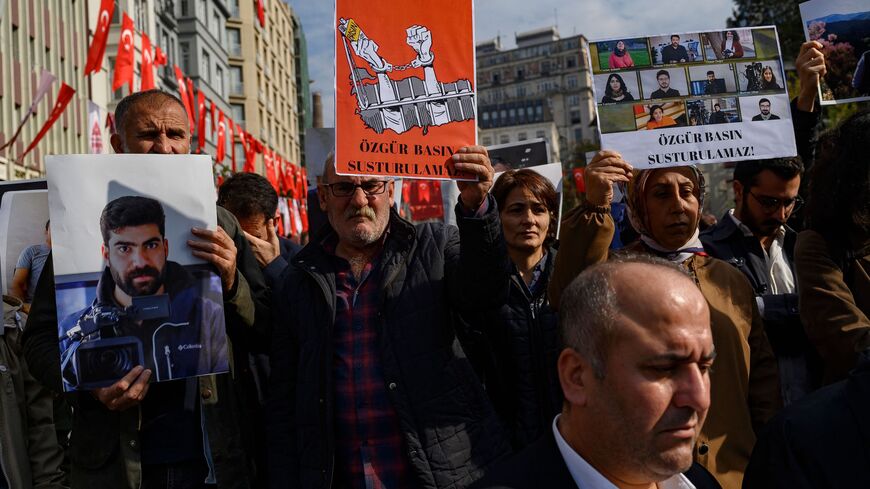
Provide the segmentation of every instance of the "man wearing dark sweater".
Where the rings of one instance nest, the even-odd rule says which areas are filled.
[[[689,55],[685,47],[680,44],[680,36],[675,34],[671,36],[671,44],[662,48],[661,47],[662,63],[666,64],[684,63],[689,61]]]

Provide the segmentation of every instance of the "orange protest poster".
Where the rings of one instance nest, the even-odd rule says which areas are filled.
[[[462,179],[450,161],[451,155],[461,147],[476,144],[475,53],[472,0],[443,0],[436,2],[417,0],[336,0],[335,23],[336,74],[335,83],[335,159],[337,174],[433,179]]]

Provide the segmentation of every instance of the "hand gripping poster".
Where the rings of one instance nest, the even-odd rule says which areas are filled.
[[[60,362],[64,391],[89,390],[111,385],[141,366],[141,375],[150,370],[149,382],[161,382],[228,371],[228,353],[221,280],[214,267],[195,255],[191,242],[203,240],[192,233],[192,228],[215,230],[217,225],[214,188],[210,157],[201,155],[66,155],[46,157],[46,163]]]
[[[590,42],[590,62],[602,148],[617,151],[637,169],[795,156],[797,152],[776,27],[728,29],[721,31],[674,33],[644,37],[626,37]]]
[[[344,175],[387,176],[430,179],[461,179],[450,162],[451,155],[460,147],[476,144],[475,56],[472,0],[445,0],[437,2],[385,0],[335,0],[335,71],[336,171]]]

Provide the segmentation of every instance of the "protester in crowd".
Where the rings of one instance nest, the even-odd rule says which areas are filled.
[[[39,277],[51,250],[51,240],[50,221],[46,221],[45,228],[45,243],[29,246],[22,251],[17,262],[12,280],[8,291],[10,295],[23,300],[22,312],[29,313],[30,307]]]
[[[614,183],[628,183],[627,200],[632,225],[642,234],[640,241],[628,246],[629,250],[662,256],[688,270],[708,302],[711,312],[712,335],[718,352],[716,367],[711,374],[711,384],[714,393],[708,417],[697,443],[696,460],[713,473],[725,489],[738,488],[755,439],[755,430],[761,427],[781,405],[776,365],[748,280],[734,268],[705,254],[699,238],[698,224],[703,204],[705,184],[702,173],[694,167],[675,167],[633,172],[632,167],[613,151],[601,151],[586,168],[587,201],[567,214],[561,225],[560,248],[549,290],[551,303],[558,306],[563,289],[585,268],[608,259],[607,245],[612,238],[614,227],[609,211]]]
[[[651,105],[649,108],[650,117],[646,125],[646,129],[650,130],[667,127],[676,126],[677,122],[671,117],[664,114],[663,106],[659,105]]]
[[[707,253],[734,266],[747,277],[755,293],[755,299],[764,322],[766,332],[778,362],[784,404],[788,404],[806,395],[819,385],[818,364],[815,353],[804,332],[798,309],[797,283],[795,279],[794,252],[797,233],[786,224],[791,214],[801,206],[802,200],[798,193],[804,168],[799,157],[783,159],[741,161],[735,165],[733,184],[736,206],[724,215],[717,226],[701,234],[701,240]]]
[[[494,308],[506,302],[510,280],[509,263],[495,201],[488,193],[494,174],[484,147],[464,147],[451,157],[456,169],[479,178],[474,182],[458,182],[460,197],[456,209],[459,230],[439,223],[409,224],[393,211],[394,181],[373,177],[338,176],[333,165],[328,166],[319,190],[320,205],[330,221],[293,260],[281,284],[273,291],[276,323],[273,345],[269,417],[270,480],[273,488],[369,487],[462,488],[480,477],[484,469],[511,450],[503,429],[456,337],[452,319],[455,312]]]
[[[301,247],[288,239],[276,234],[276,221],[281,218],[278,214],[278,195],[274,188],[266,178],[258,174],[245,172],[232,175],[223,182],[218,191],[218,205],[228,210],[237,218],[242,229],[260,266],[264,269],[265,278],[269,281],[278,277]]]
[[[492,194],[497,204],[508,253],[511,259],[511,283],[507,301],[491,309],[480,309],[463,315],[473,337],[481,337],[488,349],[483,360],[474,359],[476,364],[485,363],[483,377],[488,395],[507,428],[514,449],[520,449],[538,438],[549,429],[553,416],[560,411],[562,402],[561,391],[556,373],[556,361],[559,352],[558,317],[550,307],[546,291],[555,260],[556,251],[552,246],[555,240],[558,206],[557,194],[550,181],[531,169],[509,171],[501,175],[493,187]]]
[[[0,397],[0,489],[32,488],[37,489],[60,489],[66,487],[66,478],[62,470],[63,452],[56,437],[55,427],[52,421],[52,395],[30,375],[26,361],[21,357],[20,336],[25,324],[26,318],[22,308],[23,302],[15,297],[3,295],[3,323],[0,327],[0,380],[4,386],[3,393]]]
[[[722,58],[741,58],[745,55],[744,50],[740,41],[739,34],[734,30],[726,30],[723,34],[723,39],[720,46],[720,50],[722,54]]]
[[[609,58],[608,63],[609,69],[621,69],[630,68],[634,66],[633,60],[623,40],[620,40],[615,43]]]
[[[870,487],[870,466],[867,462],[870,425],[866,414],[870,411],[870,350],[865,350],[860,356],[855,369],[850,372],[848,378],[813,393],[786,409],[771,420],[760,435],[748,467],[743,488],[748,489],[837,488]]]
[[[822,51],[823,46],[817,41],[810,41],[801,45],[795,64],[799,79],[799,93],[791,102],[791,112],[798,152],[804,164],[806,170],[810,170],[814,163],[818,129],[821,118],[821,107],[818,101],[820,79],[826,74],[826,64],[825,57]],[[806,186],[806,181],[804,181],[802,187]],[[801,194],[805,195],[803,188]]]
[[[614,487],[719,488],[714,478],[693,460],[694,447],[710,405],[710,370],[716,355],[710,325],[710,311],[702,294],[688,276],[672,263],[650,256],[632,255],[594,266],[581,273],[564,292],[560,331],[565,348],[558,357],[558,377],[566,396],[562,409],[549,424],[546,434],[520,453],[495,467],[475,488],[610,488]]]
[[[870,113],[864,111],[850,117],[819,141],[816,165],[812,172],[807,217],[809,227],[798,236],[795,251],[795,263],[800,299],[800,314],[809,337],[824,361],[825,383],[843,379],[856,362],[858,352],[870,347],[870,241],[870,173],[867,162],[865,141],[870,137]]]
[[[151,372],[137,365],[126,377],[109,387],[71,394],[69,398],[73,408],[71,460],[71,485],[76,488],[107,487],[165,487],[170,480],[175,488],[201,487],[205,482],[216,483],[218,488],[249,486],[261,461],[251,460],[247,408],[244,402],[256,404],[256,398],[242,393],[254,391],[244,383],[252,383],[246,362],[248,349],[267,333],[270,322],[268,289],[236,219],[227,210],[217,207],[218,229],[214,231],[194,228],[192,232],[199,240],[187,241],[194,255],[214,265],[223,284],[225,321],[233,355],[230,374],[213,375],[149,385]],[[121,153],[188,154],[190,147],[189,121],[182,102],[172,95],[157,89],[126,96],[115,109],[116,132],[111,139],[114,150]],[[34,376],[47,387],[59,391],[61,385],[53,270],[49,259],[38,286],[24,337],[24,353]]]
[[[778,83],[775,75],[771,66],[765,66],[762,70],[762,75],[761,86],[762,90],[782,90],[782,87]]]
[[[609,75],[605,89],[605,94],[602,99],[602,103],[612,103],[628,101],[633,101],[634,98],[629,91],[621,75],[613,73]]]

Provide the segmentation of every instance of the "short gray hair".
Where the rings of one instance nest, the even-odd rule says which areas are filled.
[[[615,335],[614,325],[618,316],[622,298],[618,297],[613,282],[614,274],[628,264],[647,264],[688,277],[687,273],[676,264],[649,254],[618,252],[606,262],[592,266],[584,271],[569,284],[562,296],[560,311],[560,334],[563,345],[578,352],[590,362],[594,373],[599,380],[604,377],[608,350]]]

